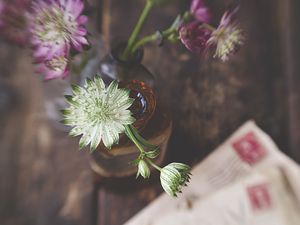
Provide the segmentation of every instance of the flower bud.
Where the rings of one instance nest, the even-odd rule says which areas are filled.
[[[198,54],[202,54],[205,52],[207,44],[208,39],[211,37],[211,31],[204,27],[203,27],[201,23],[196,21],[191,21],[193,22],[187,23],[182,25],[179,31],[180,38],[182,43],[186,46],[186,48],[193,52]]]
[[[161,184],[166,193],[170,195],[171,196],[176,197],[178,192],[179,193],[180,193],[183,186],[187,186],[185,185],[189,182],[190,176],[190,172],[191,168],[187,165],[180,163],[172,163],[162,168],[160,176]]]
[[[151,173],[149,168],[147,164],[144,160],[139,160],[138,167],[137,178],[140,174],[144,179],[145,177],[145,179],[150,177],[150,173]]]
[[[209,23],[211,20],[211,12],[209,8],[205,6],[205,1],[203,0],[193,0],[192,2],[190,11],[199,22]]]

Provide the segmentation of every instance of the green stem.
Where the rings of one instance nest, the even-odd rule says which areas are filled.
[[[143,11],[129,39],[125,50],[122,56],[124,60],[128,59],[129,56],[131,52],[131,50],[137,39],[137,37],[141,31],[144,24],[154,4],[152,0],[147,0],[147,2]]]
[[[146,44],[150,42],[153,42],[159,40],[159,38],[163,38],[163,39],[178,31],[179,27],[180,24],[184,22],[189,21],[192,16],[193,15],[189,12],[185,12],[183,16],[178,15],[170,27],[162,32],[161,33],[157,32],[151,35],[145,37],[135,43],[132,48],[130,53],[133,54],[140,48]],[[209,28],[215,29],[209,25],[207,25],[211,27],[206,29],[211,29]]]
[[[131,54],[135,53],[137,49],[138,50],[141,47],[145,45],[147,43],[156,41],[158,39],[158,35],[156,33],[151,35],[150,35],[143,38],[134,45],[131,51]]]
[[[135,51],[139,49],[141,47],[150,42],[152,42],[157,41],[160,37],[165,38],[169,36],[171,34],[177,30],[175,29],[170,29],[170,28],[159,34],[158,32],[157,32],[151,35],[145,37],[136,43],[132,48],[131,54],[135,53]]]
[[[146,160],[151,166],[160,171],[163,169],[157,165],[149,159],[147,158]]]
[[[142,145],[141,146],[139,142],[136,138],[132,132],[128,124],[127,126],[126,124],[125,128],[125,132],[128,137],[137,147],[141,153],[142,154],[146,153],[145,152],[145,151]]]

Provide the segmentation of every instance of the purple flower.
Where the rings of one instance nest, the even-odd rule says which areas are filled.
[[[193,0],[191,6],[190,12],[191,10],[191,12],[197,20],[201,22],[208,23],[211,21],[211,17],[212,17],[210,9],[205,5],[205,0]]]
[[[220,58],[223,61],[227,61],[233,54],[237,52],[241,45],[243,45],[244,41],[244,37],[243,32],[240,27],[240,26],[236,20],[236,14],[238,10],[238,8],[234,9],[235,10],[225,12],[222,18],[218,27],[215,31],[213,31],[211,36],[207,43],[209,48],[211,49],[215,49],[215,52],[214,57]]]
[[[34,56],[35,56],[39,62],[42,58],[51,58],[60,49],[68,48],[72,46],[78,51],[82,51],[83,46],[88,44],[86,37],[87,31],[84,26],[87,21],[87,16],[81,15],[84,5],[82,0],[38,0],[33,5],[32,23],[30,29],[32,35],[31,42],[35,50]]]
[[[69,58],[68,54],[68,50],[64,50],[66,51],[59,51],[56,53],[50,58],[45,59],[45,60],[37,65],[37,72],[43,74],[45,80],[49,80],[59,78],[64,78],[69,74],[68,59]]]
[[[6,39],[23,47],[28,41],[28,33],[27,28],[29,11],[30,7],[30,0],[14,0],[8,1],[0,0],[0,35]]]
[[[206,46],[207,42],[211,36],[212,31],[208,29],[201,23],[197,21],[192,21],[192,22],[185,24],[182,25],[179,31],[179,35],[182,43],[186,46],[186,48],[195,53],[199,54],[203,54],[206,50]]]

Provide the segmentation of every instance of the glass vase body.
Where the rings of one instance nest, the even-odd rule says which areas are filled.
[[[107,85],[114,80],[119,81],[119,86],[130,89],[131,97],[136,99],[130,109],[136,119],[133,125],[147,141],[160,147],[160,155],[154,160],[159,166],[163,163],[172,129],[172,123],[168,115],[157,102],[155,91],[155,85],[154,78],[150,71],[141,63],[143,56],[143,51],[139,50],[133,57],[127,60],[121,60],[119,56],[125,46],[121,44],[112,48],[111,52],[105,56],[99,64],[97,74],[101,76],[104,81]],[[104,145],[100,145],[92,154],[90,163],[93,170],[102,177],[124,177],[136,174],[137,170],[137,166],[132,163],[139,155],[139,150],[128,138],[125,134],[121,134],[119,143],[108,150]]]

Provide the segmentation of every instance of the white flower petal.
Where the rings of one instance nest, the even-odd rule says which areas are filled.
[[[99,125],[94,130],[93,136],[91,140],[91,151],[93,151],[97,148],[101,141],[102,137],[102,127],[103,126]]]

